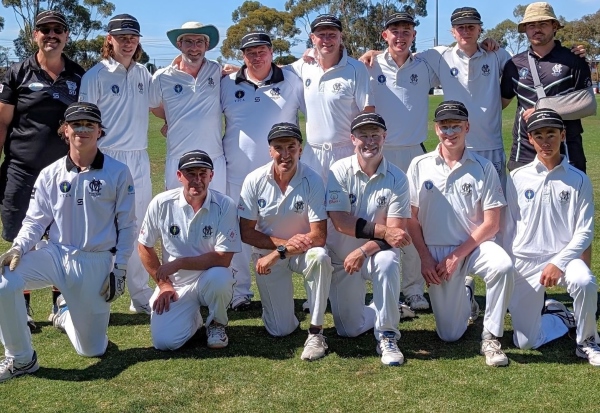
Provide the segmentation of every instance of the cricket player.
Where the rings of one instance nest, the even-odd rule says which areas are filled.
[[[37,371],[39,367],[30,332],[26,325],[26,313],[23,297],[23,289],[37,289],[55,285],[63,292],[58,300],[59,308],[53,319],[54,326],[66,333],[78,354],[87,357],[97,357],[104,354],[108,343],[107,331],[110,313],[110,303],[125,292],[127,263],[132,251],[136,230],[134,207],[135,192],[132,178],[127,166],[104,154],[96,146],[103,133],[100,109],[93,104],[77,102],[69,106],[64,115],[65,122],[59,132],[69,144],[69,153],[42,170],[34,186],[29,207],[22,227],[9,250],[0,257],[2,272],[0,279],[0,337],[5,349],[5,359],[0,362],[0,382]],[[50,227],[48,240],[40,241],[47,227]]]
[[[334,270],[329,295],[336,330],[340,336],[355,337],[373,328],[377,344],[376,349],[384,365],[398,366],[404,363],[404,357],[398,347],[400,312],[398,305],[400,293],[400,249],[412,243],[405,226],[410,215],[409,186],[405,174],[397,167],[383,157],[386,127],[385,122],[377,113],[359,114],[351,123],[351,139],[356,151],[355,155],[339,160],[332,166],[327,183],[326,207],[335,230],[328,235],[327,244]],[[372,281],[373,301],[369,306],[365,306],[366,280]]]
[[[211,188],[225,194],[227,189],[226,170],[226,163],[223,149],[222,112],[220,100],[220,91],[221,67],[219,63],[206,58],[205,53],[215,47],[219,41],[218,29],[212,25],[203,25],[198,22],[186,22],[180,28],[169,30],[167,36],[171,42],[182,53],[168,66],[159,70],[153,75],[150,87],[150,105],[154,114],[164,119],[167,126],[167,150],[165,170],[165,186],[167,190],[182,186],[177,177],[177,167],[179,160],[183,154],[196,148],[206,151],[214,162],[214,177],[210,184]]]
[[[147,149],[147,139],[149,116],[149,87],[152,76],[142,64],[137,63],[143,52],[139,40],[141,36],[139,21],[129,14],[122,14],[112,17],[107,26],[108,32],[102,50],[102,60],[83,76],[79,100],[94,103],[101,109],[106,127],[106,135],[99,144],[104,153],[124,163],[129,167],[135,183],[135,212],[139,227],[152,196],[150,165]],[[128,265],[128,273],[127,284],[131,298],[130,311],[140,313],[150,314],[149,300],[153,291],[148,285],[149,277],[141,262],[135,246]]]
[[[269,334],[276,336],[285,336],[293,332],[300,324],[294,313],[293,287],[292,276],[294,272],[302,274],[309,298],[310,322],[309,333],[301,356],[302,360],[315,360],[323,357],[328,347],[322,329],[333,269],[325,245],[327,234],[327,213],[325,209],[325,190],[320,175],[299,161],[302,150],[302,137],[300,129],[293,123],[280,123],[273,125],[268,135],[269,151],[273,161],[255,170],[247,176],[242,187],[238,209],[242,241],[254,248],[253,260],[256,266],[256,280],[263,308],[262,319]]]
[[[238,204],[242,185],[246,176],[255,169],[270,162],[269,146],[265,138],[274,124],[284,122],[298,124],[298,109],[305,113],[301,81],[292,71],[280,68],[272,63],[273,55],[272,43],[268,34],[261,32],[251,32],[242,37],[241,48],[244,58],[244,64],[237,72],[225,77],[221,81],[221,103],[225,119],[225,133],[223,139],[224,152],[227,162],[227,194]],[[248,308],[252,298],[249,264],[251,257],[251,247],[243,243],[241,253],[235,255],[232,261],[236,282],[231,309],[238,310]]]
[[[68,147],[56,132],[69,104],[77,101],[81,79],[85,70],[62,53],[70,34],[65,16],[60,12],[49,10],[41,12],[36,16],[33,38],[38,48],[37,52],[25,61],[11,65],[6,72],[0,88],[0,147],[4,147],[4,160],[0,169],[0,214],[2,221],[2,238],[11,243],[19,232],[29,204],[31,192],[36,179],[42,169],[68,153]],[[35,324],[29,307],[30,295],[27,291],[25,297],[28,310],[28,323],[31,329],[35,329]],[[53,304],[60,293],[56,290],[51,298]]]
[[[354,118],[361,112],[374,112],[374,107],[369,102],[369,74],[364,64],[348,56],[342,42],[342,26],[340,20],[331,14],[318,15],[312,22],[310,38],[314,47],[312,56],[315,60],[309,63],[301,58],[290,66],[301,79],[304,86],[304,99],[306,103],[306,125],[307,143],[304,148],[303,162],[317,172],[326,183],[329,170],[334,161],[350,156],[354,153],[354,146],[350,139],[351,132],[349,128]]]
[[[508,205],[506,246],[514,258],[515,268],[515,291],[509,306],[514,332],[513,339],[516,346],[523,349],[536,348],[564,335],[572,328],[576,328],[576,356],[587,359],[592,366],[600,366],[600,351],[596,320],[598,284],[595,277],[581,258],[583,252],[592,243],[594,227],[593,189],[589,178],[580,170],[570,164],[560,150],[566,138],[565,125],[560,115],[551,109],[537,109],[527,118],[527,130],[529,142],[538,154],[532,162],[511,172],[507,187],[507,197]],[[561,303],[552,299],[544,300],[545,289],[557,285],[563,286],[574,300],[574,315]]]
[[[435,130],[441,144],[433,151],[412,160],[408,172],[411,194],[412,217],[409,223],[410,234],[421,259],[422,273],[429,287],[429,293],[438,335],[442,340],[451,342],[460,339],[466,330],[470,320],[477,319],[479,308],[474,296],[474,283],[469,274],[479,275],[486,284],[486,304],[480,353],[486,357],[486,364],[492,366],[506,366],[508,361],[497,338],[503,335],[506,310],[512,293],[514,280],[512,262],[504,250],[493,239],[499,228],[500,215],[506,203],[499,177],[490,161],[466,148],[466,137],[470,128],[468,110],[461,102],[443,101],[435,110]]]
[[[183,186],[158,194],[150,204],[140,231],[138,250],[145,268],[151,275],[157,286],[151,299],[152,311],[150,327],[154,348],[161,350],[176,350],[186,343],[203,325],[200,306],[208,306],[209,314],[206,322],[208,348],[225,348],[229,344],[225,328],[228,322],[227,308],[231,301],[234,281],[229,265],[234,254],[240,251],[241,245],[236,206],[230,198],[208,187],[215,171],[213,162],[205,151],[195,150],[186,153],[179,159],[177,176]],[[168,261],[161,264],[154,248],[159,238],[164,248],[168,255]]]

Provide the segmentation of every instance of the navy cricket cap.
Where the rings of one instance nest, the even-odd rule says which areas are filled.
[[[477,24],[482,25],[481,16],[479,12],[475,8],[471,7],[462,7],[454,10],[451,16],[451,25],[472,24]]]
[[[364,113],[357,115],[354,119],[351,124],[351,132],[353,132],[358,128],[369,125],[372,126],[376,126],[381,128],[387,130],[385,122],[383,118],[379,114],[375,113]]]
[[[409,13],[403,12],[398,12],[400,13],[395,13],[387,17],[385,24],[385,28],[387,28],[391,25],[397,23],[407,23],[412,25],[416,25],[416,23],[413,16]]]
[[[435,111],[434,120],[436,122],[443,120],[468,120],[468,110],[462,102],[450,100],[448,101],[444,101],[439,104]]]
[[[129,14],[120,14],[111,18],[108,24],[108,33],[112,35],[135,35],[141,37],[140,30],[140,24],[136,18]]]
[[[79,120],[86,120],[94,122],[101,124],[102,121],[101,116],[101,111],[95,104],[86,102],[75,102],[68,106],[65,112],[65,122],[71,122]]]
[[[279,138],[296,138],[301,144],[303,140],[301,132],[298,126],[292,123],[284,122],[273,125],[268,135],[268,143],[270,144],[272,140]]]
[[[68,29],[67,21],[65,17],[62,13],[53,10],[49,10],[38,13],[35,19],[35,26],[36,28],[42,25],[53,23],[56,23],[61,25]]]
[[[333,15],[329,14],[323,14],[318,16],[312,21],[311,26],[311,32],[314,32],[316,28],[323,27],[333,27],[342,32],[342,26],[341,22],[338,18]]]
[[[240,49],[243,50],[249,47],[264,45],[271,47],[272,45],[271,38],[267,33],[263,32],[252,32],[247,34],[242,37]]]
[[[200,150],[194,150],[185,153],[180,159],[178,166],[178,170],[182,170],[192,168],[205,168],[213,170],[213,164],[212,160],[208,154],[204,151]]]
[[[549,127],[561,129],[565,129],[563,120],[561,116],[555,111],[551,109],[537,109],[531,114],[526,123],[527,133],[530,133],[540,128]]]

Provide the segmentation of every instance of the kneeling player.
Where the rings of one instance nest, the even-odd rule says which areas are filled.
[[[517,273],[515,277],[515,290],[509,307],[514,331],[514,343],[521,349],[537,348],[567,333],[569,328],[576,328],[576,356],[587,359],[592,366],[600,366],[600,350],[595,315],[597,308],[597,280],[580,257],[593,240],[594,218],[593,190],[589,178],[582,172],[569,164],[565,157],[560,154],[560,147],[565,140],[565,128],[560,115],[550,109],[538,109],[527,119],[527,130],[529,141],[537,153],[536,158],[531,163],[513,171],[507,185],[508,212],[507,217],[507,250],[512,252]],[[551,299],[544,301],[544,290],[555,285],[565,287],[574,301],[574,315],[561,303]]]
[[[228,324],[227,308],[232,299],[234,279],[229,266],[234,253],[241,251],[241,244],[235,204],[229,197],[209,188],[213,175],[213,162],[206,152],[198,150],[185,153],[179,160],[177,176],[183,187],[161,193],[152,200],[146,213],[140,233],[138,250],[144,266],[157,284],[155,291],[150,301],[152,307],[151,320],[151,333],[153,344],[158,350],[176,350],[188,341],[204,323],[199,308],[206,305],[210,311],[207,320],[207,344],[209,348],[222,348],[228,346],[228,338],[224,327]],[[169,258],[161,265],[154,247],[159,237]]]

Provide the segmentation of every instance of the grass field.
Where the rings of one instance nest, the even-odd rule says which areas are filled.
[[[101,358],[84,358],[77,356],[67,337],[44,321],[50,308],[50,290],[33,291],[32,304],[39,327],[32,337],[41,367],[37,374],[0,384],[1,412],[271,412],[377,412],[385,410],[410,412],[481,411],[520,412],[563,411],[597,411],[600,371],[575,356],[573,339],[565,337],[535,351],[520,351],[513,346],[510,316],[502,344],[511,361],[507,368],[491,369],[478,353],[482,317],[473,325],[458,343],[443,343],[435,334],[433,314],[427,313],[399,325],[403,335],[399,345],[408,362],[400,368],[384,367],[375,352],[375,342],[372,332],[350,340],[335,335],[331,313],[326,314],[325,326],[330,352],[324,359],[311,363],[299,360],[309,323],[301,308],[304,295],[301,278],[296,276],[296,311],[302,327],[286,338],[271,338],[262,327],[260,303],[254,302],[250,312],[230,313],[229,348],[210,352],[206,347],[206,337],[203,329],[180,351],[166,353],[154,350],[151,345],[148,316],[128,313],[129,297],[123,297],[114,304],[108,333],[110,342],[106,355]],[[588,173],[593,180],[597,200],[600,190],[600,117],[584,120]],[[151,121],[149,151],[152,162],[152,176],[155,194],[162,188],[165,143],[159,132],[160,124],[154,117]],[[503,129],[507,148],[515,109],[514,104],[504,111]],[[593,272],[600,274],[600,245],[595,239]],[[569,301],[564,290],[554,288],[549,295],[565,302]],[[480,304],[484,306],[484,285],[478,279],[476,295]],[[426,145],[429,150],[437,144],[431,127]],[[432,96],[430,104],[431,120],[433,110],[441,98]],[[0,244],[2,251],[8,246]]]

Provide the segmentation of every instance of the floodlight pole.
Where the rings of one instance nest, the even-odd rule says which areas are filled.
[[[438,46],[438,4],[438,0],[436,0],[435,3],[435,31],[434,46]]]

